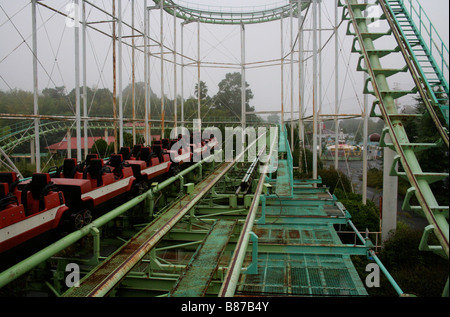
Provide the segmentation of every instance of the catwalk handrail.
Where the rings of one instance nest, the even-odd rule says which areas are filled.
[[[360,27],[363,27],[365,32],[368,29],[367,22],[364,18],[361,7],[357,7],[359,4],[357,0],[345,0],[350,18],[360,45],[361,51],[367,66],[367,71],[372,79],[374,93],[379,102],[379,107],[392,140],[392,144],[399,157],[401,163],[408,179],[415,192],[420,205],[428,221],[434,227],[436,236],[442,246],[443,250],[448,258],[449,252],[449,231],[448,222],[442,214],[434,214],[432,207],[438,205],[428,182],[417,179],[416,172],[421,171],[420,165],[413,149],[403,149],[402,144],[402,140],[408,140],[404,126],[399,124],[399,120],[391,117],[391,115],[395,116],[398,112],[395,106],[393,96],[384,95],[381,88],[389,89],[386,78],[383,74],[376,75],[374,69],[381,68],[379,57],[375,55],[369,56],[368,49],[374,49],[373,41],[370,38],[364,39]]]
[[[449,54],[449,50],[440,36],[431,20],[428,16],[425,11],[417,0],[405,0],[410,3],[408,7],[405,2],[403,1],[405,9],[409,10],[408,12],[412,19],[413,19],[414,23],[419,22],[419,26],[418,30],[422,37],[424,32],[428,35],[430,42],[429,49],[434,58],[435,55],[433,53],[433,46],[435,47],[438,53],[441,60],[437,63],[446,82],[447,92],[448,94],[449,60],[448,62]],[[414,12],[417,18],[418,19],[414,19]]]

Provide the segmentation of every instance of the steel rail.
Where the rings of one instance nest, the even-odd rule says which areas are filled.
[[[19,263],[0,273],[0,288],[8,284],[56,254],[75,243],[92,232],[102,227],[112,220],[143,202],[156,193],[160,191],[193,170],[210,161],[214,156],[210,156],[196,163],[178,174],[170,178],[143,194],[130,200],[126,203],[117,207],[106,214],[95,220],[90,224],[76,231],[71,233]],[[218,153],[223,151],[218,149]]]
[[[430,98],[433,98],[431,88],[425,79],[425,83],[430,97],[429,99],[424,87],[422,85],[420,78],[421,76],[419,72],[420,68],[416,63],[413,63],[413,59],[408,56],[414,56],[414,55],[405,42],[405,38],[402,37],[397,28],[398,26],[395,21],[393,14],[384,1],[380,1],[379,3],[382,8],[383,12],[395,38],[401,51],[407,65],[410,71],[412,77],[426,108],[447,148],[449,148],[449,137],[448,133],[441,123],[438,116],[430,102]],[[437,108],[440,105],[436,104]]]
[[[263,165],[257,187],[251,205],[238,241],[227,271],[224,281],[219,292],[219,297],[230,297],[234,295],[240,275],[248,244],[250,237],[250,233],[252,229],[258,208],[263,187],[265,180],[266,174],[270,165],[270,160],[264,165]],[[271,144],[269,154],[271,156],[275,145],[278,138],[274,138]]]
[[[264,164],[264,171],[260,176],[254,198],[251,205],[238,242],[227,272],[227,273],[219,293],[219,297],[230,297],[234,295],[244,259],[250,237],[250,233],[255,219],[264,183],[266,173],[268,166]]]
[[[167,221],[162,216],[145,228],[128,243],[122,247],[109,258],[97,267],[95,271],[100,271],[104,268],[107,268],[109,263],[113,263],[116,257],[124,250],[126,260],[120,259],[120,263],[114,270],[107,272],[99,273],[101,280],[93,289],[88,292],[76,295],[77,289],[73,288],[67,291],[63,296],[74,296],[97,297],[107,296],[112,289],[121,282],[134,266],[140,262],[147,253],[156,246],[160,240],[193,208],[234,165],[238,162],[248,149],[255,145],[260,138],[265,137],[264,133],[246,147],[247,148],[236,156],[232,162],[223,163],[215,173],[196,186],[201,188],[194,198],[186,197],[189,202],[173,214]],[[132,245],[141,235],[146,240],[134,250],[126,247]],[[80,284],[86,282],[93,274],[92,272],[82,280]],[[164,185],[165,182],[155,188],[158,190]],[[161,227],[158,228],[159,224],[159,219],[163,222]],[[150,235],[146,239],[146,234]],[[213,158],[210,155],[209,159]]]
[[[230,169],[235,164],[231,163],[225,163],[219,167],[219,175],[213,175],[213,178],[206,178],[203,182],[207,184],[197,195],[178,211],[166,222],[159,228],[154,228],[159,226],[158,220],[140,232],[140,236],[151,233],[150,238],[127,256],[126,260],[122,262],[113,270],[97,285],[88,293],[83,296],[89,297],[102,297],[107,295],[131,270],[151,249],[155,247],[168,232],[206,195],[209,191]],[[118,258],[122,251],[128,251],[128,246],[138,239],[135,237],[111,257],[104,261],[100,266],[96,268],[95,272],[103,272],[102,268],[106,268]],[[88,275],[88,277],[79,283],[86,283],[92,275]],[[68,292],[67,296],[71,296],[72,292]]]
[[[229,12],[214,10],[216,11],[210,11],[186,7],[176,3],[174,0],[153,0],[154,3],[159,6],[162,1],[167,4],[164,5],[164,10],[171,15],[175,13],[177,17],[189,21],[200,21],[201,23],[218,24],[248,24],[268,22],[278,20],[288,14],[291,10],[290,3],[279,7],[264,10],[260,9],[252,11],[232,12],[232,10],[228,11]],[[309,6],[309,2],[301,3],[300,9],[303,10]],[[297,2],[295,9],[297,11],[299,6]]]
[[[448,223],[444,216],[434,214],[431,205],[437,206],[438,204],[427,181],[423,180],[419,181],[413,171],[413,167],[420,169],[419,163],[412,149],[403,149],[401,140],[408,141],[405,129],[401,121],[397,119],[391,120],[390,115],[397,114],[393,96],[389,96],[389,109],[385,104],[387,98],[381,92],[379,85],[383,85],[384,87],[388,87],[386,77],[381,74],[375,75],[373,64],[380,66],[381,64],[378,56],[374,55],[369,56],[366,46],[374,47],[372,39],[368,38],[364,41],[357,18],[361,18],[361,25],[367,31],[367,23],[363,16],[361,8],[355,8],[354,12],[352,5],[358,5],[357,0],[345,0],[347,4],[347,8],[357,37],[359,41],[362,54],[364,57],[367,67],[367,71],[372,79],[372,84],[374,92],[378,100],[383,119],[389,130],[393,145],[397,153],[400,157],[401,162],[410,183],[415,188],[416,196],[428,221],[434,227],[436,236],[441,244],[447,257],[449,256],[449,228]]]

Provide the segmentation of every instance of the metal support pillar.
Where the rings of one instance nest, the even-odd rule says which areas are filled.
[[[322,77],[323,72],[322,53],[323,48],[322,45],[322,0],[318,0],[318,25],[319,23],[318,31],[319,29],[318,38],[318,45],[319,49],[318,54],[318,61],[319,65],[318,66],[319,70],[318,75],[318,86],[319,84],[318,93],[318,134],[319,132],[318,139],[318,155],[320,159],[322,152],[322,133],[323,127],[321,115],[322,113],[323,95],[323,91],[322,89],[323,85],[322,80],[323,82],[323,75]]]
[[[281,43],[280,47],[281,51],[281,129],[283,132],[284,128],[284,44],[283,37],[284,33],[283,28],[284,16],[282,15],[280,19],[280,39]]]
[[[121,4],[122,0],[118,0],[118,76],[119,104],[119,147],[122,148],[124,144],[123,137],[123,98],[122,77],[122,70],[123,66],[122,59],[122,8]]]
[[[334,33],[335,38],[335,113],[336,115],[334,119],[335,129],[335,148],[334,167],[337,172],[339,165],[338,161],[339,135],[339,123],[338,119],[339,107],[339,39],[338,35],[339,19],[338,12],[339,0],[335,0],[335,35]]]
[[[87,101],[87,61],[86,50],[87,26],[86,13],[85,2],[86,1],[82,0],[82,57],[83,79],[83,114],[84,118],[83,122],[84,126],[83,128],[84,132],[84,145],[83,143],[84,151],[84,157],[86,157],[89,152],[88,135],[89,135],[88,130],[88,121],[87,116],[88,118]]]
[[[35,152],[35,144],[33,140],[30,143],[30,151],[31,155],[30,156],[31,164],[35,164],[36,163],[35,158],[36,160],[35,154],[36,150]],[[6,156],[6,153],[5,156],[5,158],[9,158],[9,156]],[[0,151],[2,151],[1,147],[0,146]]]
[[[114,128],[114,153],[118,153],[117,132],[117,93],[116,88],[117,90],[116,79],[116,32],[115,5],[115,1],[117,0],[113,0],[112,3],[112,17],[113,15],[112,24],[112,46],[113,52],[112,56],[113,62],[113,106]]]
[[[67,131],[66,137],[67,141],[67,158],[72,158],[72,151],[71,138],[72,138],[71,134],[71,130],[70,127]]]
[[[200,89],[201,79],[200,81],[201,75],[201,58],[200,53],[201,55],[200,36],[200,20],[196,23],[198,23],[198,44],[197,50],[198,48],[198,79],[197,84],[198,84],[197,88],[198,92],[198,114],[197,118],[199,121],[200,123],[201,117],[201,96]]]
[[[33,79],[34,95],[33,93],[34,99],[34,115],[39,115],[38,96],[38,79],[37,56],[37,39],[36,16],[36,8],[37,0],[32,0],[32,37],[33,45],[32,43],[33,49]],[[39,131],[40,119],[36,118],[34,121],[35,141],[34,139],[35,145],[35,153],[31,153],[31,156],[35,155],[36,171],[38,174],[41,170],[40,155],[40,148]]]
[[[181,126],[184,127],[184,66],[185,68],[184,59],[184,30],[185,22],[182,22],[181,25]]]
[[[241,35],[241,121],[242,129],[244,130],[246,126],[246,71],[245,64],[246,60],[245,59],[246,55],[245,44],[245,27],[244,23],[241,23],[240,33]],[[243,135],[245,139],[245,135],[243,134]]]
[[[391,231],[396,229],[397,217],[398,193],[398,176],[390,176],[390,170],[393,164],[396,152],[387,147],[384,148],[383,163],[383,190],[382,213],[382,241],[387,240]],[[385,140],[390,143],[391,139],[389,134],[386,134]]]
[[[135,87],[135,28],[134,30],[135,24],[135,17],[134,19],[135,7],[134,9],[135,2],[136,1],[132,0],[131,3],[132,35],[132,117],[133,121],[132,126],[133,144],[137,144],[136,133],[136,118]],[[144,10],[144,14],[145,16],[145,12]]]
[[[318,28],[317,21],[317,4],[318,0],[313,0],[312,4],[313,26],[313,142],[313,146],[312,150],[313,154],[313,179],[318,179],[317,164],[317,128],[318,122],[317,118],[318,96],[318,53],[317,28]]]
[[[177,100],[177,33],[176,12],[176,8],[174,8],[174,46],[173,50],[174,64],[174,125],[175,135],[179,135],[178,134],[177,128],[178,124],[177,107],[178,109]]]
[[[301,10],[299,10],[298,15],[298,29],[299,35],[298,40],[299,62],[299,128],[298,126],[299,132],[299,144],[300,148],[299,153],[299,171],[302,172],[303,162],[304,140],[303,112],[304,92],[304,83],[303,50],[304,45],[303,40],[304,39],[303,34],[303,25],[304,19],[301,14]],[[299,6],[301,6],[301,0],[299,0]]]
[[[368,94],[364,94],[364,113],[363,120],[364,118],[363,131],[363,157],[362,180],[362,203],[365,204],[367,203],[367,181],[368,163],[367,159],[368,149],[367,150],[368,144],[368,125],[369,121],[368,100]],[[363,82],[365,83],[368,78],[368,73],[364,72]],[[367,11],[364,11],[364,15],[367,19]],[[366,5],[369,1],[365,0],[364,2]],[[369,66],[365,65],[366,69]]]
[[[368,96],[366,93],[364,96],[364,113],[363,136],[364,140],[363,141],[363,154],[362,152],[363,157],[362,178],[362,203],[365,204],[367,203],[367,184],[368,178],[367,174],[368,170],[368,131],[369,117],[368,100]],[[368,73],[364,72],[364,83],[367,79],[367,74]]]
[[[161,139],[164,139],[165,118],[164,119],[165,113],[165,106],[164,85],[164,44],[163,46],[164,38],[164,25],[163,21],[164,15],[164,1],[161,1],[160,4],[160,52],[161,74]]]
[[[395,101],[399,96],[391,90],[387,79],[390,74],[390,70],[382,67],[381,62],[381,53],[370,54],[369,51],[376,52],[374,41],[370,36],[366,36],[369,32],[368,22],[363,16],[361,7],[356,0],[346,0],[348,12],[360,45],[361,53],[365,60],[369,66],[367,70],[371,79],[373,90],[371,93],[365,86],[365,91],[373,94],[377,98],[379,103],[378,107],[385,122],[386,126],[385,133],[389,131],[392,141],[391,145],[385,142],[382,142],[391,147],[399,154],[395,161],[401,162],[405,175],[408,179],[423,212],[429,223],[435,227],[435,235],[441,244],[446,255],[448,256],[449,252],[448,222],[441,223],[439,214],[435,208],[441,208],[438,203],[430,187],[430,181],[433,181],[422,170],[415,152],[417,150],[415,142],[411,144],[396,105]],[[383,9],[385,3],[383,0],[379,4]],[[413,90],[406,93],[415,93]]]
[[[149,89],[149,51],[148,38],[149,12],[147,8],[147,0],[144,0],[144,71],[145,93],[145,116],[144,120],[145,126],[145,143],[150,145],[150,139],[149,116],[150,92]]]
[[[105,128],[104,133],[104,139],[107,143],[108,145],[109,143],[109,135],[108,130],[109,129]]]
[[[75,28],[74,26],[75,34],[75,95],[76,101],[75,99],[76,107],[76,128],[77,150],[77,161],[82,161],[82,155],[81,134],[81,111],[80,106],[81,108],[80,101],[80,60],[79,53],[80,47],[79,49],[80,44],[79,33],[79,10],[77,9],[75,11]],[[75,8],[79,7],[79,1],[75,0]]]
[[[290,84],[291,90],[290,97],[291,97],[290,101],[291,107],[290,129],[291,139],[291,146],[290,144],[291,153],[293,153],[294,149],[294,124],[293,126],[294,120],[294,58],[294,54],[293,31],[293,3],[291,0],[290,5],[290,56],[291,86]]]

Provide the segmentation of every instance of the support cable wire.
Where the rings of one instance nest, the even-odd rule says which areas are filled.
[[[22,43],[18,46],[20,46],[25,43],[25,44],[34,57],[35,56],[39,64],[42,68],[49,79],[55,86],[56,87],[57,85],[53,80],[47,70],[42,63],[40,59],[36,56],[35,55],[32,49],[27,42],[28,41],[26,40],[31,37],[31,35],[27,37],[27,39],[25,38],[24,37],[17,27],[15,23],[12,21],[7,13],[4,9],[2,5],[0,4],[1,9],[9,20],[14,28],[22,39]],[[0,61],[0,63],[4,61],[6,59],[5,58]],[[38,30],[43,26],[41,26],[36,29]],[[15,51],[18,47],[17,47],[13,50]],[[12,52],[11,52],[7,55],[9,56]]]

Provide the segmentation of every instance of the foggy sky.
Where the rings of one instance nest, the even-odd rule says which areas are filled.
[[[8,1],[0,0],[0,37],[2,41],[0,48],[0,90],[16,89],[33,90],[32,71],[31,5],[29,0]],[[37,23],[38,27],[39,90],[65,85],[68,92],[75,87],[74,52],[74,29],[63,16],[38,5]],[[206,81],[210,97],[217,92],[217,86],[228,72],[240,72],[240,26],[202,25],[200,26],[201,38],[201,80]],[[344,35],[348,22],[344,22],[339,30],[340,48],[339,86],[340,96],[340,113],[360,113],[362,104],[362,73],[356,71],[357,54],[350,52],[352,37]],[[87,86],[113,89],[111,39],[97,32],[88,29],[87,50]],[[279,66],[247,69],[246,79],[255,96],[251,103],[258,111],[279,110],[281,102],[281,71]],[[246,26],[246,63],[280,59],[281,54],[280,21]],[[322,49],[322,113],[334,113],[334,37]],[[449,41],[449,0],[422,0],[420,2],[432,20],[447,46]],[[283,2],[279,0],[190,0],[203,5],[232,6],[268,5]],[[184,28],[184,54],[197,60],[197,23],[191,23]],[[151,86],[157,95],[161,95],[159,47],[152,45],[151,74]],[[197,67],[185,67],[184,88],[184,98],[193,95],[197,77]],[[166,62],[164,66],[164,94],[174,99],[174,74],[173,64]],[[310,114],[312,82],[312,58],[306,61],[305,94],[306,115]],[[332,28],[334,24],[334,0],[325,0],[322,11],[322,29]],[[123,45],[123,89],[131,82],[131,49]],[[289,113],[291,108],[290,65],[285,65],[284,70],[284,110]],[[164,33],[164,45],[173,48],[174,19],[166,14],[163,19]],[[151,11],[151,37],[158,42],[160,35],[160,21],[159,12]],[[44,0],[45,4],[65,13],[70,12],[70,1]],[[284,55],[290,51],[290,23],[288,18],[283,21]],[[144,72],[143,53],[136,53],[136,81],[143,81]],[[143,0],[136,1],[136,28],[143,29]],[[298,64],[294,63],[294,111],[298,111]],[[90,9],[88,13],[88,21],[109,21],[106,15]],[[131,23],[131,2],[126,0],[122,2],[124,21]],[[312,50],[312,32],[305,32],[305,50]],[[93,25],[111,35],[111,23],[107,22]],[[216,62],[235,64],[229,68],[213,68],[205,66]],[[407,87],[411,83],[401,78],[394,79],[392,86]],[[177,19],[177,51],[181,53],[180,25],[181,21]],[[177,67],[177,95],[181,95],[181,67]],[[329,39],[332,31],[322,31],[322,45]],[[310,13],[306,18],[305,27],[312,28]],[[294,19],[294,37],[297,37],[297,19]],[[104,1],[92,1],[103,9]],[[130,29],[124,26],[124,35],[131,35]],[[165,58],[173,60],[172,54],[164,53]],[[136,45],[142,45],[142,39],[136,39]],[[131,43],[131,38],[126,38],[127,43]],[[148,5],[153,5],[152,1],[148,0]],[[310,52],[306,52],[305,57],[310,56]],[[181,64],[181,56],[176,61]]]

